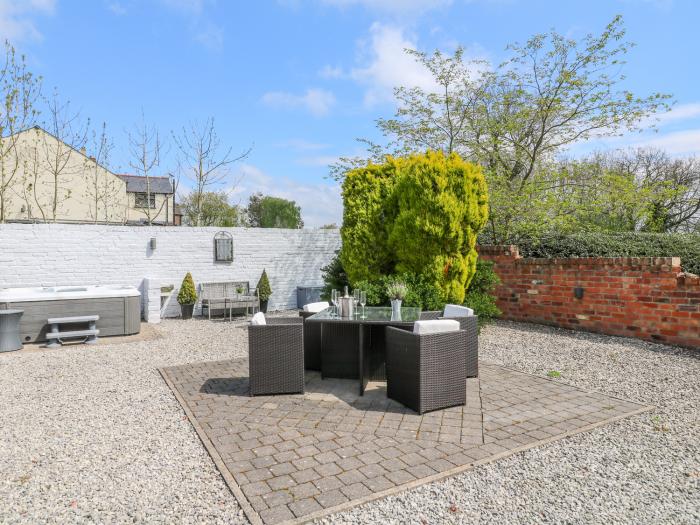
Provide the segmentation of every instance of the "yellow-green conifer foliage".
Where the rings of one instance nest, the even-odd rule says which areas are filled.
[[[359,168],[350,172],[343,185],[344,207],[342,262],[351,282],[376,279],[380,275],[408,272],[425,276],[433,282],[446,302],[463,303],[466,290],[476,270],[477,253],[475,249],[477,235],[488,219],[488,199],[486,183],[480,167],[464,161],[456,154],[445,156],[442,152],[429,152],[400,159],[387,158],[386,164]]]
[[[476,270],[477,253],[475,247],[478,232],[485,226],[488,216],[488,203],[486,183],[480,166],[463,161],[456,153],[447,157],[440,152],[429,152],[424,155],[415,155],[407,159],[399,173],[393,192],[398,212],[389,233],[389,244],[396,258],[396,271],[428,275],[440,289],[446,302],[462,303],[465,292]]]
[[[349,172],[343,184],[342,192],[344,204],[343,224],[341,228],[343,247],[340,255],[341,261],[350,281],[373,280],[393,270],[393,261],[388,245],[388,236],[387,225],[393,213],[390,208],[389,203],[399,161],[388,157],[386,164],[371,164],[365,167],[355,169]]]
[[[196,289],[191,273],[188,271],[181,285],[177,298],[179,304],[185,304],[187,305],[196,303],[197,298]]]

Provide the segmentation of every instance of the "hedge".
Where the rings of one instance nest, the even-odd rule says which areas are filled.
[[[548,234],[537,236],[528,236],[512,239],[510,243],[518,246],[520,254],[524,257],[558,258],[573,257],[622,257],[626,256],[639,257],[680,257],[683,271],[700,275],[700,234],[686,233],[645,233],[637,232],[615,233],[587,232],[571,234]]]

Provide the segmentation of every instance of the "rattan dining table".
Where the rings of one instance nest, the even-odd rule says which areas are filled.
[[[369,381],[386,381],[384,329],[389,326],[411,330],[415,321],[420,319],[422,309],[415,307],[402,307],[399,315],[392,314],[392,307],[366,307],[363,312],[361,308],[350,317],[339,317],[333,308],[329,308],[308,317],[305,322],[321,323],[321,378],[359,379],[359,394],[363,395]]]

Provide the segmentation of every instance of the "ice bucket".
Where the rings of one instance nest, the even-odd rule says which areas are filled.
[[[349,318],[353,317],[354,313],[354,297],[345,296],[338,299],[339,303],[338,302],[339,313],[340,317],[345,318]]]

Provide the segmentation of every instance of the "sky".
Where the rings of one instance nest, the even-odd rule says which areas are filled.
[[[640,95],[658,92],[673,94],[674,110],[662,116],[656,131],[576,145],[570,153],[576,156],[600,148],[651,145],[680,156],[700,153],[700,40],[698,36],[699,0],[309,0],[0,0],[0,38],[7,39],[26,56],[30,70],[42,76],[46,93],[56,87],[61,97],[94,123],[105,122],[115,146],[109,163],[114,172],[130,172],[127,133],[144,116],[166,139],[190,123],[214,118],[222,148],[240,152],[253,147],[247,159],[231,166],[227,185],[233,203],[245,204],[250,193],[257,191],[297,201],[309,228],[342,221],[342,204],[338,185],[328,177],[328,165],[339,157],[363,153],[357,138],[381,139],[374,121],[394,114],[393,86],[401,85],[429,86],[429,75],[404,53],[404,48],[451,51],[461,44],[469,57],[498,63],[506,57],[506,46],[552,28],[574,39],[600,32],[617,13],[624,16],[628,39],[637,43],[627,58],[625,87]],[[166,173],[175,156],[175,146],[166,147],[161,168]],[[182,179],[180,189],[185,191],[189,181]]]

